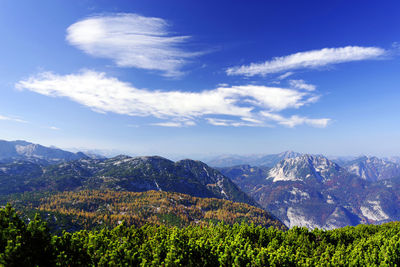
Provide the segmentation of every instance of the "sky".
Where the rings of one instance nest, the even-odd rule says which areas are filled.
[[[69,149],[94,150],[109,154],[154,155],[197,158],[222,154],[270,154],[288,150],[329,155],[362,155],[393,156],[400,155],[400,87],[400,1],[192,1],[174,0],[170,1],[44,0],[0,0],[0,140],[22,140]]]

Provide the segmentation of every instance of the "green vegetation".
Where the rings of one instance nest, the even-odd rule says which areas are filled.
[[[285,229],[286,227],[265,210],[243,203],[234,202],[226,200],[213,198],[201,198],[179,193],[159,191],[135,192],[101,190],[81,190],[83,191],[47,192],[26,193],[2,198],[0,203],[10,202],[22,216],[23,220],[33,219],[37,211],[41,217],[47,220],[52,231],[59,234],[63,230],[71,231],[107,228],[113,228],[124,220],[127,226],[141,226],[147,223],[161,225],[182,227],[190,225],[206,225],[210,222],[216,223],[223,222],[231,225],[244,222],[266,227],[273,226],[280,229]]]
[[[123,223],[113,229],[103,229],[99,231],[88,231],[84,230],[72,233],[64,232],[58,236],[50,234],[47,224],[37,217],[26,225],[17,215],[14,209],[9,205],[0,210],[0,264],[7,266],[294,266],[299,265],[306,266],[331,265],[335,266],[352,265],[362,266],[367,265],[379,265],[394,266],[400,264],[400,223],[390,223],[382,225],[362,225],[327,231],[318,230],[310,231],[304,228],[296,228],[286,231],[245,224],[232,226],[224,224],[187,226],[182,228],[151,225],[145,225],[141,227],[128,227]]]

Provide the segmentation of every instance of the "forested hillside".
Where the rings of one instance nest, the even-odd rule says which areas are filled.
[[[190,225],[206,225],[210,223],[224,222],[231,225],[235,223],[251,223],[265,227],[273,226],[279,229],[287,229],[284,225],[265,210],[243,203],[239,203],[221,199],[211,198],[201,198],[179,193],[159,191],[135,192],[126,192],[89,190],[69,191],[58,193],[28,193],[0,199],[3,204],[8,201],[12,204],[26,221],[33,219],[35,213],[39,212],[42,217],[47,220],[52,231],[59,233],[63,230],[74,231],[84,229],[88,230],[92,229],[111,228],[116,226],[124,221],[126,225],[142,226],[147,223],[161,225],[182,227]]]
[[[73,233],[64,232],[59,236],[51,235],[45,223],[37,217],[27,225],[18,217],[9,204],[5,209],[0,209],[0,263],[9,266],[163,266],[297,266],[342,266],[346,265],[359,266],[395,266],[400,264],[400,223],[390,223],[382,225],[360,225],[356,227],[347,227],[328,231],[318,230],[310,231],[305,228],[294,227],[288,231],[282,231],[272,227],[268,228],[246,224],[229,226],[225,224],[203,226],[190,226],[181,228],[145,225],[139,228],[122,224],[111,230],[105,229],[98,231],[80,231]]]

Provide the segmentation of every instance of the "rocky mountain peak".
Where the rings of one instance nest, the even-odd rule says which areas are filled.
[[[346,168],[349,172],[359,176],[364,179],[370,181],[385,180],[394,177],[400,176],[400,164],[395,163],[387,160],[378,158],[373,156],[362,156],[346,164]]]
[[[283,159],[290,158],[294,158],[302,155],[303,154],[290,150],[286,151],[285,151],[278,154],[277,156]]]
[[[292,158],[288,158],[284,159],[274,166],[269,172],[267,179],[273,179],[274,182],[281,181],[301,181],[311,179],[315,179],[320,182],[324,182],[328,180],[333,177],[333,175],[341,169],[341,167],[335,163],[323,156],[317,156],[306,154],[305,154]]]
[[[74,153],[53,147],[48,147],[37,144],[31,143],[21,140],[14,141],[10,141],[0,140],[0,160],[9,162],[16,159],[21,160],[26,160],[30,161],[39,162],[43,164],[56,163],[80,159],[88,156],[82,153]]]

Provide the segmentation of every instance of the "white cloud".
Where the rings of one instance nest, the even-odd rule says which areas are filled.
[[[259,127],[270,126],[265,124],[263,124],[265,123],[259,120],[247,118],[241,118],[241,120],[233,120],[214,118],[206,118],[206,121],[210,124],[216,126],[224,126],[229,127],[227,126],[240,127],[244,126],[253,127]]]
[[[119,67],[132,67],[150,70],[162,71],[164,76],[175,77],[182,74],[181,69],[190,59],[201,54],[198,52],[187,52],[182,47],[188,40],[190,36],[172,36],[168,31],[168,23],[164,20],[160,18],[146,17],[135,14],[123,13],[117,14],[101,15],[90,17],[79,21],[68,27],[66,39],[71,44],[82,50],[86,53],[96,57],[107,58],[113,60]]]
[[[53,126],[51,126],[47,128],[49,128],[49,129],[57,131],[61,129],[60,128]]]
[[[223,119],[210,118],[206,118],[206,119],[211,125],[218,126],[230,126],[231,121]]]
[[[171,127],[180,127],[195,126],[196,124],[194,121],[185,119],[178,119],[178,120],[155,123],[150,124],[154,126]]]
[[[331,120],[328,118],[311,119],[309,118],[296,115],[294,115],[288,118],[282,116],[278,114],[263,111],[262,110],[261,115],[270,120],[275,121],[279,124],[282,125],[292,128],[296,126],[304,124],[315,127],[323,128],[327,126]]]
[[[88,107],[97,112],[105,113],[110,112],[134,116],[151,116],[169,121],[156,124],[160,126],[173,126],[177,127],[194,125],[196,119],[209,115],[218,115],[231,116],[235,118],[240,118],[239,122],[232,122],[232,126],[259,125],[263,123],[259,116],[259,111],[276,112],[291,108],[299,108],[307,104],[316,102],[320,97],[312,92],[293,89],[255,85],[248,85],[225,87],[219,87],[215,89],[198,92],[149,90],[136,88],[130,84],[108,76],[104,73],[89,70],[85,70],[79,73],[67,75],[59,75],[49,72],[45,72],[21,81],[16,84],[16,88],[29,90],[44,95],[54,97],[65,97]],[[208,119],[208,122],[215,125],[218,121]]]
[[[319,50],[315,50],[297,53],[286,56],[273,58],[272,60],[261,63],[252,63],[249,65],[245,65],[228,68],[226,72],[229,75],[242,75],[249,76],[262,75],[262,76],[273,73],[277,73],[296,69],[321,67],[333,64],[355,61],[374,59],[378,58],[386,53],[385,49],[374,47],[346,46],[348,47],[334,48],[326,48]]]
[[[294,74],[294,72],[287,72],[283,74],[278,77],[279,80],[282,80]]]
[[[226,83],[221,83],[217,85],[219,86],[217,87],[227,87],[230,85]]]
[[[0,115],[0,120],[7,121],[11,121],[21,123],[26,123],[28,122],[19,118],[6,116]]]
[[[171,127],[181,127],[183,126],[182,123],[178,122],[163,122],[159,123],[156,123],[150,124],[156,126]]]
[[[303,89],[309,91],[314,91],[316,88],[316,86],[311,84],[307,84],[305,81],[300,79],[301,80],[290,80],[289,83],[291,87],[299,89]]]

